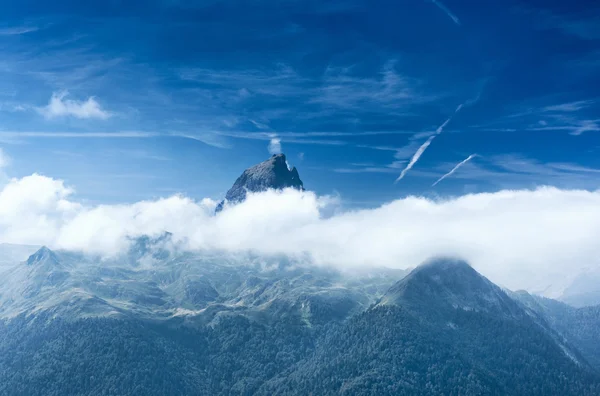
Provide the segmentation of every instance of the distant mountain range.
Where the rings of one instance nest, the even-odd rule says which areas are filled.
[[[572,308],[557,301],[502,290],[459,259],[435,259],[408,272],[381,269],[359,274],[308,266],[285,257],[238,256],[221,253],[180,253],[148,262],[146,256],[157,252],[144,241],[147,251],[133,261],[131,255],[108,262],[68,252],[54,252],[44,247],[6,273],[0,284],[0,394],[45,395],[95,394],[401,394],[596,395],[600,390],[600,308]]]
[[[308,264],[301,258],[207,251],[181,252],[170,249],[171,234],[166,233],[157,238],[143,237],[132,240],[129,251],[110,259],[42,247],[33,252],[30,247],[0,246],[7,262],[0,277],[0,395],[356,395],[600,395],[600,306],[578,308],[523,292],[507,291],[495,285],[465,262],[454,258],[434,258],[409,271],[380,268],[349,272]],[[270,186],[304,188],[295,170],[289,170],[282,154],[243,173],[225,204],[241,202],[246,191],[259,191]],[[15,252],[28,253],[29,258],[13,262]]]

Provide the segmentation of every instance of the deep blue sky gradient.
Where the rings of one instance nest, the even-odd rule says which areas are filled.
[[[437,196],[549,185],[565,188],[598,189],[600,174],[600,3],[591,1],[377,1],[306,1],[292,0],[216,1],[157,0],[151,1],[31,1],[5,2],[0,19],[0,146],[11,159],[6,175],[18,177],[36,172],[63,179],[89,202],[129,202],[180,193],[196,198],[221,197],[243,169],[268,157],[268,141],[276,136],[292,164],[297,166],[306,187],[321,194],[339,193],[350,205],[370,206],[411,194]],[[109,118],[44,117],[44,106],[59,92],[68,100],[83,102],[92,96]],[[460,105],[464,104],[402,180],[393,183],[415,152]],[[471,154],[479,155],[436,186],[430,185]]]

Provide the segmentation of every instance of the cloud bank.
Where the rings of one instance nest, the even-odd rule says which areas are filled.
[[[53,93],[47,106],[38,109],[41,114],[48,118],[52,118],[69,116],[81,119],[91,119],[89,118],[106,119],[112,115],[103,109],[93,96],[84,101],[66,99],[68,92],[60,92],[58,93]]]
[[[36,174],[18,179],[12,179],[0,190],[0,242],[42,244],[55,248],[78,250],[94,254],[114,255],[128,248],[128,238],[147,234],[155,237],[166,230],[173,233],[175,242],[188,249],[217,249],[232,252],[251,250],[266,254],[286,254],[312,258],[314,263],[345,268],[385,266],[408,269],[435,255],[457,255],[466,259],[490,279],[512,289],[545,290],[549,285],[553,289],[583,268],[599,268],[600,248],[597,238],[600,233],[600,191],[566,190],[552,188],[467,195],[451,199],[437,200],[415,197],[396,200],[374,209],[344,211],[338,199],[292,190],[250,194],[246,202],[226,209],[217,216],[213,216],[215,202],[209,199],[198,201],[178,195],[156,200],[124,205],[85,206],[74,199],[74,191],[59,180]]]

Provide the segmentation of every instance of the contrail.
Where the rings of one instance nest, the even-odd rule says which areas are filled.
[[[434,183],[433,182],[432,187],[436,186],[441,181],[455,173],[461,166],[465,164],[472,159],[478,155],[476,154],[472,154],[464,160],[457,164],[451,171],[444,175],[440,178]]]
[[[401,173],[399,177],[395,180],[395,184],[396,183],[402,179],[418,160],[423,153],[431,143],[433,139],[434,139],[436,135],[433,135],[429,137],[429,138],[426,142],[421,145],[415,153],[406,167]]]
[[[439,1],[437,0],[432,0],[430,1],[434,4],[448,15],[454,22],[456,24],[460,26],[461,24],[460,20],[443,4]]]
[[[463,108],[464,104],[460,104],[456,109],[454,113],[443,123],[436,129],[436,134],[440,134],[447,125],[458,112]]]
[[[443,130],[452,119],[462,108],[465,104],[460,104],[456,109],[454,113],[436,129],[435,134],[429,137],[427,141],[422,144],[417,150],[409,162],[405,169],[401,172],[400,176],[396,179],[394,184],[403,179],[407,172],[411,169],[431,143],[436,136],[442,133]]]

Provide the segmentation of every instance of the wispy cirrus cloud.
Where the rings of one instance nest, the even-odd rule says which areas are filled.
[[[99,54],[90,35],[84,36],[75,34],[74,39],[57,44],[41,40],[35,48],[16,41],[9,57],[0,62],[0,69],[6,68],[6,81],[17,79],[42,85],[55,92],[46,106],[36,108],[30,103],[39,103],[39,97],[32,99],[30,95],[20,95],[17,102],[30,107],[49,119],[113,119],[119,114],[119,126],[113,121],[105,123],[110,128],[149,130],[161,129],[164,133],[192,139],[222,148],[233,147],[235,138],[269,140],[269,136],[254,132],[271,133],[275,128],[282,144],[352,145],[355,137],[402,134],[408,132],[390,130],[399,125],[406,127],[407,114],[422,106],[432,106],[441,97],[415,75],[413,66],[395,60],[399,54],[392,54],[376,61],[337,60],[308,69],[296,63],[279,63],[271,61],[259,65],[199,63],[200,67],[177,63],[172,69],[158,71],[150,65],[118,52]],[[41,130],[40,126],[32,122],[23,128]],[[65,96],[60,90],[66,86],[74,97]],[[54,134],[53,137],[78,137],[74,135]],[[91,92],[97,97],[87,97]]]
[[[588,107],[595,103],[595,100],[578,100],[580,101],[575,101],[546,106],[542,108],[542,111],[547,112],[576,112],[583,109]]]
[[[572,135],[577,136],[582,134],[586,132],[600,132],[600,119],[586,119],[582,120],[572,119],[567,119],[563,118],[563,121],[567,121],[557,125],[544,126],[529,128],[530,130],[545,131],[543,130],[552,131],[565,131]]]
[[[547,162],[519,154],[510,153],[485,156],[474,154],[459,164],[448,162],[441,162],[424,169],[411,170],[413,177],[423,179],[430,179],[434,186],[451,176],[456,179],[471,182],[485,190],[490,188],[494,189],[499,187],[508,189],[521,188],[529,188],[548,185],[588,189],[596,189],[600,169],[569,162]],[[395,173],[397,169],[372,163],[355,163],[348,167],[331,169],[337,173]],[[442,178],[438,175],[442,172],[446,172]],[[471,161],[475,158],[480,158],[477,162]]]
[[[101,153],[109,157],[114,157],[118,158],[121,157],[126,157],[138,160],[165,161],[170,161],[171,158],[161,155],[155,153],[151,151],[143,149],[110,149]],[[73,153],[70,154],[73,155]]]
[[[83,132],[61,131],[0,131],[0,138],[11,139],[38,138],[55,138],[86,139],[91,138],[95,139],[108,138],[146,138],[162,136],[163,135],[157,132],[141,131],[129,131],[99,132],[95,131]]]
[[[216,133],[210,132],[184,132],[172,131],[167,134],[170,136],[188,139],[200,142],[215,147],[223,149],[227,149],[231,148],[231,144],[222,136]]]
[[[50,119],[60,117],[73,117],[81,119],[90,119],[94,118],[99,119],[107,119],[113,115],[109,112],[104,110],[94,97],[90,97],[86,100],[69,99],[66,97],[70,94],[66,91],[53,93],[47,106],[37,109],[43,116]]]
[[[534,104],[519,104],[516,112],[499,118],[488,124],[472,126],[477,129],[493,132],[539,131],[564,131],[575,136],[588,132],[600,132],[600,118],[596,117],[600,109],[600,101],[596,98],[575,100],[560,102],[553,101],[549,103],[547,98],[535,99]]]
[[[447,8],[441,1],[437,0],[430,0],[430,1],[445,13],[448,17],[452,19],[452,20],[456,25],[461,26],[461,23],[458,17]]]
[[[586,5],[586,12],[576,12],[574,13],[554,11],[549,8],[537,8],[525,6],[521,6],[517,8],[519,12],[533,17],[534,26],[540,30],[557,30],[562,32],[567,35],[585,40],[600,40],[600,19],[597,14],[600,9],[596,4],[590,3]]]
[[[386,108],[395,108],[438,100],[438,96],[421,92],[419,88],[420,82],[416,79],[401,74],[397,69],[397,61],[389,60],[383,66],[375,76],[360,76],[352,73],[352,67],[335,67],[331,66],[326,69],[319,87],[315,89],[312,95],[311,102],[329,106],[353,109],[377,106],[382,106]]]
[[[593,189],[597,188],[597,180],[600,169],[567,162],[546,162],[519,154],[510,153],[488,156],[476,156],[480,159],[476,162],[470,161],[464,162],[460,167],[460,171],[452,174],[455,179],[467,180],[501,188],[529,188],[538,186],[551,185],[562,187]],[[431,169],[414,171],[414,177],[431,178],[438,177],[440,171],[444,171],[455,164],[449,163],[441,163]]]
[[[0,36],[9,36],[20,35],[32,32],[38,31],[40,27],[34,26],[16,26],[12,27],[6,27],[0,28]]]
[[[30,131],[0,130],[0,141],[17,143],[24,139],[138,139],[155,138],[162,137],[181,138],[193,140],[218,148],[228,149],[232,147],[231,143],[226,138],[230,138],[254,140],[260,140],[270,142],[274,139],[272,132],[219,131],[205,131],[201,132],[193,131],[167,131],[163,132],[155,131],[88,131],[81,132],[75,131]],[[338,146],[347,145],[347,142],[340,140],[323,140],[307,138],[303,138],[302,133],[291,133],[287,136],[284,132],[283,136],[278,133],[276,138],[280,145],[282,142],[294,144]]]
[[[563,130],[567,131],[572,135],[578,136],[586,132],[595,132],[600,131],[600,119],[593,119],[589,118],[597,108],[597,100],[581,100],[579,101],[571,102],[547,106],[542,109],[543,112],[548,114],[552,122],[543,121],[542,126],[531,128],[533,130]]]
[[[276,136],[280,143],[302,144],[313,145],[338,146],[346,145],[349,143],[343,140],[331,139],[317,139],[314,137],[328,137],[331,135],[320,135],[312,136],[309,134],[290,132],[289,133],[285,132],[280,133],[278,132]],[[239,139],[269,141],[273,140],[274,132],[252,132],[236,130],[221,130],[212,132],[218,136]],[[190,138],[193,138],[191,134]]]
[[[253,92],[272,93],[276,93],[276,84],[283,84],[277,88],[284,88],[281,92],[282,95],[294,93],[299,89],[298,85],[309,80],[304,78],[288,65],[282,63],[274,65],[270,70],[246,69],[228,70],[204,68],[183,68],[176,71],[181,80],[195,82],[203,85],[234,89],[240,96],[248,96]]]
[[[505,154],[501,155],[492,156],[489,160],[492,165],[505,171],[524,174],[544,176],[564,176],[570,173],[592,174],[599,173],[600,169],[593,168],[569,163],[555,162],[544,162],[516,154]]]
[[[383,63],[380,68],[368,74],[358,65],[328,66],[321,75],[303,73],[285,64],[277,64],[269,69],[218,70],[202,68],[187,68],[178,71],[179,78],[195,85],[195,89],[209,93],[211,98],[215,99],[215,88],[219,91],[217,99],[222,107],[232,108],[244,104],[245,108],[250,98],[253,102],[264,101],[270,105],[269,109],[254,110],[254,117],[247,117],[251,120],[258,121],[262,115],[264,119],[301,118],[305,121],[309,119],[316,122],[334,116],[349,121],[359,119],[361,114],[385,114],[389,117],[395,114],[400,115],[409,108],[439,100],[440,95],[426,91],[419,79],[405,75],[398,70],[397,61],[391,59]]]
[[[336,173],[386,173],[384,174],[391,173],[397,173],[397,168],[386,166],[377,166],[374,164],[366,165],[368,164],[358,164],[350,164],[350,167],[339,167],[331,169]]]

